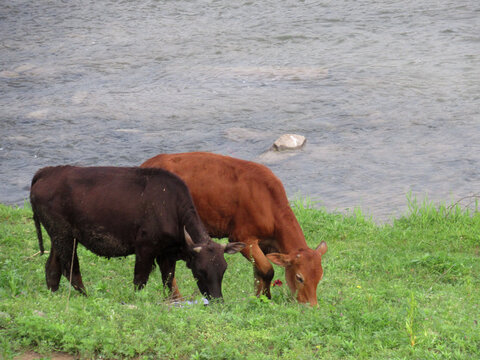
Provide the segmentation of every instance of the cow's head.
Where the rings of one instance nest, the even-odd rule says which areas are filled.
[[[224,253],[234,254],[243,249],[245,244],[238,242],[234,242],[226,244],[219,244],[209,239],[209,240],[198,244],[194,243],[187,231],[184,229],[185,240],[188,248],[189,256],[187,260],[187,265],[191,270],[201,293],[210,298],[222,298],[221,285],[224,273],[227,267],[227,264],[224,258]]]
[[[309,303],[313,306],[317,306],[317,296],[316,292],[317,286],[323,275],[323,271],[321,263],[322,255],[326,253],[327,249],[327,245],[323,240],[314,251],[310,248],[293,251],[287,254],[275,253],[268,254],[267,258],[274,263],[285,268],[285,274],[287,283],[292,293],[296,295],[297,300],[301,303]]]

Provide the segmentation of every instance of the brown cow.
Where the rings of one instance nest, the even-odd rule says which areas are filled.
[[[209,297],[222,298],[221,283],[227,265],[223,253],[236,253],[246,246],[241,243],[232,243],[222,246],[211,240],[197,213],[187,186],[178,176],[161,169],[57,166],[40,169],[35,175],[32,181],[30,197],[41,252],[43,253],[41,223],[51,238],[51,251],[45,267],[47,287],[56,292],[62,274],[69,279],[76,290],[86,294],[82,279],[76,250],[78,242],[97,255],[108,257],[117,257],[135,254],[134,285],[138,290],[145,286],[155,261],[159,264],[163,281],[173,292],[172,297],[180,296],[174,280],[176,260],[184,260],[193,273],[201,293]]]
[[[274,274],[273,267],[267,259],[286,269],[286,280],[292,293],[296,295],[298,302],[317,305],[316,287],[323,276],[321,257],[327,250],[327,245],[323,240],[315,250],[310,249],[306,243],[302,230],[290,206],[282,183],[267,167],[260,164],[211,153],[194,152],[178,154],[161,154],[146,161],[140,166],[163,168],[180,176],[188,185],[198,212],[210,235],[217,238],[228,237],[230,241],[238,241],[247,244],[241,253],[254,264],[254,273],[257,285],[257,295],[264,294],[270,298],[270,284]]]

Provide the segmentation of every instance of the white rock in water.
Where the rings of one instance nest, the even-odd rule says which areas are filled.
[[[306,139],[305,137],[301,135],[291,134],[284,134],[275,141],[273,145],[273,149],[277,151],[290,150],[294,150],[302,148],[305,145]]]

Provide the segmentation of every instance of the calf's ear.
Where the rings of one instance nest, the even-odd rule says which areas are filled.
[[[291,259],[289,255],[278,253],[271,253],[266,255],[266,257],[273,263],[280,266],[285,267],[291,265]]]
[[[325,241],[323,241],[317,246],[318,247],[314,250],[320,253],[320,255],[324,255],[327,251],[327,245]]]
[[[224,245],[224,253],[230,254],[234,254],[242,250],[246,245],[246,244],[239,242],[233,242]]]

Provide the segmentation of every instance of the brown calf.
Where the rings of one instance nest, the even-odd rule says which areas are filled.
[[[306,243],[304,235],[298,222],[291,209],[282,183],[267,167],[260,164],[211,153],[194,152],[178,154],[161,154],[146,161],[140,166],[162,168],[177,174],[188,185],[198,212],[210,236],[219,238],[228,237],[231,242],[235,241],[242,242],[247,245],[242,251],[243,255],[254,264],[254,273],[257,285],[256,295],[264,294],[270,298],[270,284],[275,272],[269,261],[286,268],[286,280],[290,289],[299,302],[317,305],[316,288],[323,275],[321,259],[327,250],[327,245],[323,240],[315,250],[310,249]]]

